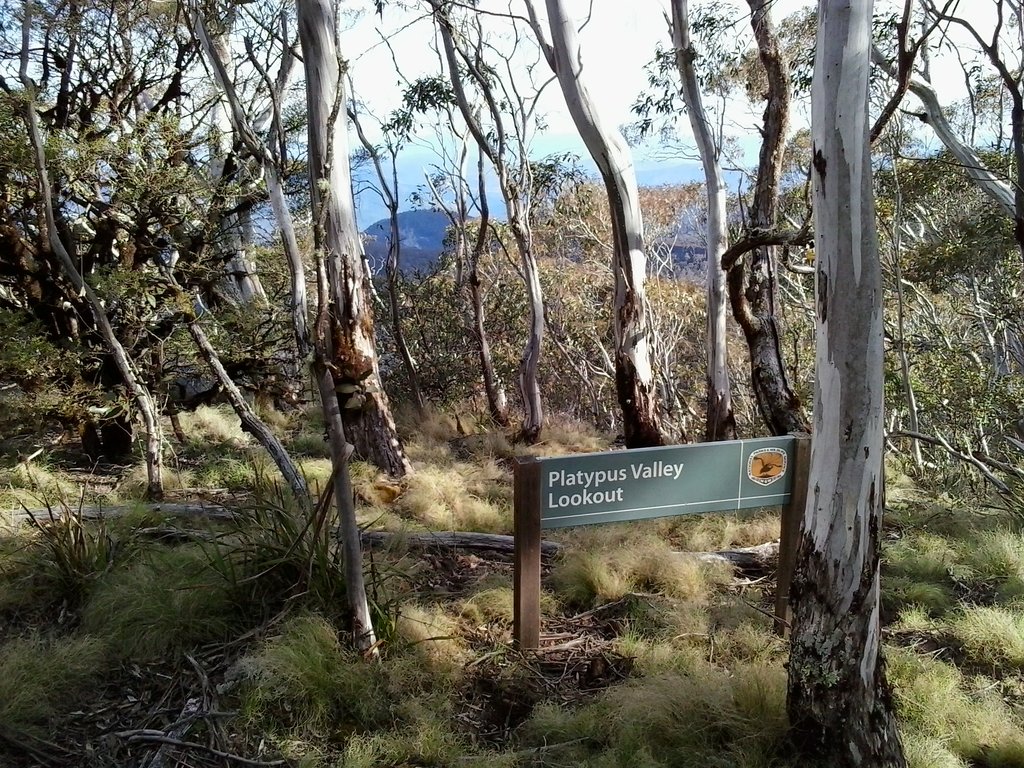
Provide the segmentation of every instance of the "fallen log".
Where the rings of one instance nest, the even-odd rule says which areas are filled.
[[[400,542],[412,547],[431,549],[458,549],[481,552],[492,552],[510,555],[514,553],[514,537],[509,535],[451,531],[414,533],[379,531],[363,531],[361,537],[363,544],[370,547],[387,545],[394,541]],[[547,540],[541,542],[541,555],[552,556],[559,553],[565,547],[561,543]]]
[[[454,531],[430,532],[416,534],[381,531],[363,531],[362,540],[366,547],[383,546],[397,540],[411,547],[451,549],[500,553],[511,556],[514,552],[514,537],[510,535],[475,533]],[[756,546],[708,552],[672,551],[672,557],[691,558],[710,563],[722,563],[744,572],[760,572],[774,569],[777,565],[779,542],[770,542]],[[541,540],[541,554],[548,557],[556,555],[565,549],[565,545],[555,541]]]
[[[146,503],[133,505],[116,505],[110,506],[96,505],[79,507],[60,504],[47,508],[11,510],[0,512],[0,523],[11,525],[19,525],[33,520],[40,523],[55,519],[62,519],[68,512],[83,519],[94,520],[119,517],[140,510],[169,517],[184,518],[199,518],[217,520],[229,520],[235,517],[234,511],[220,505],[200,503]]]
[[[396,541],[414,548],[437,549],[456,549],[474,552],[487,552],[512,556],[514,552],[514,537],[510,535],[452,531],[410,533],[382,531],[362,531],[361,538],[365,547],[382,547]],[[221,505],[200,503],[152,503],[140,505],[93,506],[70,509],[74,514],[84,519],[97,519],[118,517],[140,509],[168,517],[230,520],[236,516],[232,510]],[[703,562],[725,564],[744,573],[758,573],[773,570],[777,565],[779,546],[777,541],[755,546],[707,552],[672,551],[672,557],[697,559]],[[64,516],[68,508],[62,505],[51,508],[25,509],[0,513],[0,521],[12,525],[25,523],[33,519],[41,523]],[[554,557],[565,549],[565,545],[552,540],[541,540],[541,552],[544,557]]]

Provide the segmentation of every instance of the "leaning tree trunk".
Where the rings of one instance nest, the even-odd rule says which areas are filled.
[[[272,459],[291,490],[295,500],[306,514],[312,511],[306,480],[281,442],[244,398],[241,392],[224,367],[216,351],[199,322],[193,317],[188,320],[188,329],[202,357],[227,395],[230,403],[238,418],[244,431],[252,435]]]
[[[157,500],[163,497],[162,471],[163,467],[162,454],[163,440],[158,407],[132,360],[116,336],[107,316],[104,303],[83,278],[61,239],[57,228],[51,188],[46,163],[45,149],[35,104],[35,86],[27,74],[29,53],[27,45],[31,28],[31,4],[26,4],[23,19],[23,37],[26,46],[22,52],[21,74],[24,87],[30,96],[24,103],[25,116],[40,186],[40,194],[48,240],[68,279],[77,293],[86,299],[101,335],[126,387],[143,418],[146,440],[145,457],[147,469],[147,498]]]
[[[776,262],[772,247],[763,246],[755,249],[733,264],[726,264],[728,289],[734,317],[743,331],[749,349],[752,386],[760,413],[768,429],[775,435],[807,430],[807,418],[789,382],[783,358],[776,306]],[[751,13],[751,21],[761,60],[767,74],[768,88],[757,180],[749,213],[748,227],[754,233],[774,230],[777,222],[779,186],[789,117],[790,85],[788,69],[770,18],[770,0],[747,0]]]
[[[625,442],[628,448],[663,445],[654,373],[652,368],[650,308],[645,289],[646,259],[642,217],[632,156],[622,135],[601,121],[596,104],[584,80],[584,70],[574,21],[569,17],[562,0],[546,0],[551,43],[547,43],[533,13],[532,3],[528,5],[535,31],[548,62],[557,78],[573,121],[601,174],[609,202],[613,237],[612,272],[614,276],[614,355],[618,400],[622,411]]]
[[[839,768],[885,768],[905,765],[881,655],[879,544],[883,498],[883,332],[882,289],[868,138],[868,81],[872,3],[851,0],[820,2],[812,101],[813,170],[817,267],[816,282],[816,376],[810,486],[790,599],[793,618],[787,706],[796,740],[816,762]]]
[[[707,404],[705,441],[730,440],[736,438],[736,426],[731,399],[726,328],[726,274],[721,265],[728,241],[726,205],[727,192],[719,162],[719,150],[704,108],[694,65],[695,53],[690,36],[687,0],[672,0],[672,27],[677,63],[681,78],[683,97],[705,174],[708,206],[706,245],[707,255]]]
[[[381,384],[375,345],[369,280],[355,219],[349,162],[349,150],[344,107],[344,91],[335,41],[335,20],[333,6],[323,0],[299,0],[299,29],[306,73],[311,197],[315,228],[321,231],[323,239],[316,244],[326,260],[328,284],[330,292],[331,355],[325,362],[331,370],[347,438],[354,445],[356,455],[398,478],[412,471],[395,430],[388,400]]]

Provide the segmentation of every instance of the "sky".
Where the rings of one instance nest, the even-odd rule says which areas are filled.
[[[647,85],[644,67],[651,59],[658,43],[669,44],[664,0],[594,0],[591,20],[580,32],[581,53],[588,86],[596,96],[605,122],[619,126],[632,121],[631,105]],[[432,21],[420,11],[402,9],[392,2],[385,7],[383,19],[372,13],[349,19],[340,39],[350,67],[355,96],[374,114],[383,116],[399,104],[403,86],[395,64],[407,79],[440,73]],[[583,167],[597,173],[565,107],[557,82],[548,85],[538,111],[544,116],[545,128],[533,140],[533,156],[569,151],[581,156]],[[697,157],[666,156],[665,149],[653,144],[634,148],[634,163],[641,186],[701,180],[702,175]],[[424,170],[437,160],[432,132],[425,132],[415,146],[407,148],[399,158],[400,195],[403,209],[411,207],[408,197],[423,180]],[[752,165],[758,145],[757,127],[762,107],[738,98],[725,108],[731,135],[741,137],[740,146]],[[363,227],[387,215],[383,205],[373,192],[363,192],[357,202]],[[479,6],[485,13],[526,15],[523,0],[480,0]],[[805,0],[775,0],[772,11],[776,21],[812,3]],[[745,4],[734,1],[736,10],[736,35],[750,37],[749,12]],[[509,21],[485,15],[484,20],[492,39],[498,40]],[[566,0],[571,12],[584,21],[591,0]],[[969,0],[973,13],[990,14],[991,0]],[[807,124],[806,107],[797,107],[793,128]],[[683,147],[691,144],[688,126],[683,125],[679,137]],[[875,0],[876,11],[891,5],[893,0]],[[545,79],[550,73],[544,64],[538,71]],[[500,196],[495,187],[490,197],[495,204]],[[543,0],[534,0],[543,16]],[[938,60],[934,66],[940,69],[946,64]],[[422,0],[410,5],[423,7]],[[940,70],[936,82],[943,80]]]

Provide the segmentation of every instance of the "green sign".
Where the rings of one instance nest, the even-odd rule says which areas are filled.
[[[552,528],[779,505],[786,503],[791,495],[795,437],[768,438],[573,455],[540,460],[541,528]]]

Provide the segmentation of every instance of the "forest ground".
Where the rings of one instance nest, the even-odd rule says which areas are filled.
[[[333,533],[298,519],[269,462],[224,409],[206,408],[182,416],[186,440],[172,445],[168,486],[170,499],[228,507],[232,520],[166,516],[138,502],[146,484],[143,467],[88,467],[73,445],[30,437],[5,440],[0,461],[0,766],[210,766],[283,764],[309,766],[687,766],[743,768],[808,765],[786,741],[786,645],[772,630],[774,572],[742,573],[671,554],[760,544],[778,538],[778,514],[688,517],[547,532],[564,550],[545,563],[542,650],[520,653],[511,644],[511,556],[411,546],[402,534],[433,529],[511,533],[511,465],[527,450],[464,414],[404,419],[403,434],[417,474],[396,483],[357,463],[354,468],[361,524],[394,533],[386,547],[367,550],[366,567],[381,659],[369,663],[353,652],[339,629],[343,590]],[[1024,502],[987,504],[983,486],[918,477],[889,461],[882,578],[885,650],[908,755],[912,768],[1024,767]],[[265,412],[316,488],[331,476],[322,426],[313,411],[286,416]],[[609,449],[611,439],[573,423],[552,424],[535,455]],[[80,504],[122,507],[116,516],[92,521],[74,512]],[[13,522],[18,509],[53,508],[31,524]]]

